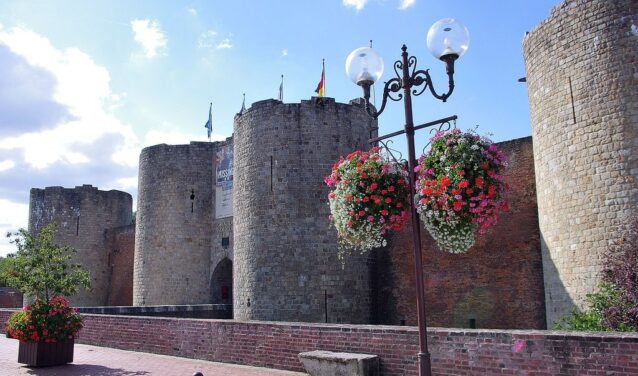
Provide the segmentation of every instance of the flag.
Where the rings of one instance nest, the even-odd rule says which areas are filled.
[[[315,91],[319,97],[323,97],[325,92],[325,63],[323,59],[322,61],[322,72],[321,79],[319,82]]]
[[[242,105],[240,110],[239,115],[242,115],[245,110],[245,92],[243,95],[243,100]]]
[[[207,128],[207,133],[209,141],[210,141],[211,134],[212,130],[212,101],[210,104],[209,111],[209,115],[208,120],[205,125],[206,130]]]
[[[279,101],[283,102],[283,75],[281,75],[281,81],[279,89]]]

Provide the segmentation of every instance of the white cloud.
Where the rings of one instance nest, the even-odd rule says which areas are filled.
[[[2,160],[4,161],[0,161],[0,172],[3,171],[9,170],[15,167],[16,163],[12,160]]]
[[[288,55],[288,49],[286,48],[284,49],[283,49],[281,53],[283,57],[289,56]]]
[[[187,10],[191,15],[195,17],[198,14],[196,9],[193,7],[188,7]]]
[[[167,45],[167,40],[164,34],[160,28],[158,20],[140,19],[135,19],[131,21],[131,27],[134,33],[134,40],[140,44],[144,51],[145,57],[149,59],[156,57],[164,51]]]
[[[90,56],[76,48],[61,50],[55,48],[48,39],[26,29],[14,28],[9,32],[0,32],[0,45],[5,45],[14,53],[26,59],[31,64],[49,72],[57,79],[53,99],[67,108],[74,118],[56,124],[52,124],[50,128],[41,132],[32,132],[0,139],[0,149],[21,151],[26,162],[31,166],[37,168],[45,168],[57,162],[72,164],[87,163],[88,159],[85,155],[72,149],[73,144],[89,144],[107,133],[118,133],[123,135],[130,145],[135,143],[135,136],[130,128],[124,125],[112,114],[103,108],[111,104],[110,75],[106,69],[96,64]]]
[[[233,47],[229,38],[226,38],[220,42],[216,47],[218,49],[229,49]]]
[[[51,88],[48,92],[49,100],[68,111],[71,116],[38,118],[46,123],[42,128],[22,130],[22,133],[13,134],[0,133],[0,231],[16,230],[27,225],[29,188],[56,185],[71,187],[83,184],[97,185],[101,189],[122,189],[124,179],[136,175],[140,146],[132,128],[120,121],[111,111],[112,106],[121,104],[125,96],[111,91],[109,72],[84,52],[76,48],[58,49],[46,38],[25,28],[0,29],[0,48],[4,48],[9,61],[21,61],[27,68],[45,72],[53,78]],[[33,109],[0,97],[0,108],[16,112],[16,116],[20,116],[21,112],[33,112]],[[3,236],[0,240],[0,254],[11,248]],[[29,101],[28,92],[17,99],[22,102]],[[13,71],[9,65],[3,74],[10,75]],[[36,76],[29,76],[24,79],[38,80]]]
[[[416,1],[417,0],[400,0],[399,10],[404,10],[414,5]]]
[[[358,11],[362,10],[365,6],[368,0],[342,0],[344,6],[349,7],[353,7]]]
[[[198,39],[198,47],[201,48],[213,48],[215,45],[215,39],[218,33],[215,31],[211,30],[207,30],[207,31],[201,34]]]
[[[0,256],[5,256],[6,254],[15,252],[16,250],[15,246],[9,243],[8,239],[4,236],[8,232],[14,232],[21,228],[26,228],[28,225],[28,204],[22,204],[9,201],[10,200],[0,199]]]

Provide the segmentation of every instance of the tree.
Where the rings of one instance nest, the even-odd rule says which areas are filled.
[[[18,232],[7,234],[11,243],[16,245],[17,251],[13,256],[6,269],[3,273],[9,286],[17,289],[29,296],[46,300],[57,295],[69,296],[77,293],[81,287],[90,289],[90,275],[80,265],[71,263],[71,255],[75,250],[67,246],[59,246],[54,243],[54,237],[56,230],[56,224],[52,223],[42,228],[38,234],[32,234],[22,228]]]
[[[8,287],[7,281],[5,275],[10,262],[11,262],[11,259],[7,257],[1,257],[0,255],[0,287]]]

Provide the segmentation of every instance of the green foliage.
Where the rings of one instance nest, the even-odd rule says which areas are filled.
[[[83,326],[82,317],[76,312],[74,308],[69,308],[67,300],[60,296],[56,296],[47,301],[38,299],[32,304],[26,307],[21,311],[12,314],[6,324],[6,331],[9,336],[21,341],[40,342],[64,342],[72,339]]]
[[[613,307],[623,306],[622,298],[623,290],[612,283],[603,282],[598,285],[598,291],[587,295],[586,298],[588,309],[582,312],[576,309],[572,310],[571,313],[561,318],[555,325],[554,329],[559,330],[592,331],[634,331],[637,329],[626,325],[622,325],[615,329],[605,325],[604,320],[606,311]]]
[[[8,234],[11,243],[16,245],[17,251],[2,274],[6,280],[8,286],[16,288],[26,295],[48,301],[50,297],[61,295],[68,296],[76,294],[80,287],[90,288],[90,276],[88,272],[84,271],[80,265],[71,263],[71,253],[76,251],[67,246],[59,246],[54,243],[55,224],[46,225],[37,235],[30,234],[27,230],[21,229],[16,233]]]
[[[0,287],[8,287],[6,276],[6,270],[7,270],[12,259],[9,257],[0,257]]]

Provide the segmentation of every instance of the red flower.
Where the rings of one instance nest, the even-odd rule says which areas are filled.
[[[378,186],[377,183],[372,183],[369,187],[370,190],[372,191],[376,190],[377,186]]]
[[[467,188],[469,186],[469,182],[467,180],[463,179],[464,180],[461,180],[459,184],[459,188]]]
[[[392,202],[392,199],[388,197],[386,198],[385,199],[385,203],[389,203],[388,204]]]
[[[458,201],[456,201],[453,203],[453,207],[455,211],[460,211],[462,206],[462,202]]]
[[[475,184],[478,188],[482,188],[484,183],[484,181],[482,177],[477,177],[475,180]]]
[[[441,179],[440,183],[441,187],[446,187],[450,185],[451,183],[451,181],[449,177],[445,176],[444,175]]]
[[[380,209],[380,214],[384,216],[387,216],[389,212],[387,210],[383,209],[381,211]]]

